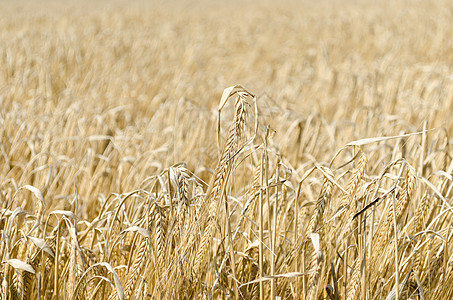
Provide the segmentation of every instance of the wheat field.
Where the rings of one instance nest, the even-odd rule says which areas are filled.
[[[449,1],[264,1],[201,2],[187,1],[39,1],[1,1],[0,19],[0,299],[396,299],[453,299],[453,162],[452,158],[453,100],[453,3]]]

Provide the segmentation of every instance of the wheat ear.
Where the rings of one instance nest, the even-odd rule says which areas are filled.
[[[318,289],[319,284],[318,284],[321,273],[322,265],[324,260],[324,256],[320,246],[320,242],[318,234],[313,233],[309,235],[312,242],[313,248],[309,278],[309,283],[307,295],[307,299],[313,300],[317,299]]]
[[[209,207],[207,223],[199,246],[194,265],[194,272],[197,274],[203,273],[201,270],[203,261],[205,261],[206,257],[211,241],[215,226],[216,215],[220,205],[220,199],[226,186],[226,182],[231,171],[235,155],[237,151],[239,141],[242,135],[243,127],[245,123],[246,109],[246,102],[245,97],[248,96],[239,94],[236,100],[234,120],[232,125],[229,131],[227,140],[214,174],[214,179],[211,183],[204,203],[209,203]]]

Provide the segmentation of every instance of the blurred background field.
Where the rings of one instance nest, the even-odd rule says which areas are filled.
[[[115,1],[2,1],[0,13],[0,165],[1,295],[10,299],[44,299],[171,298],[237,298],[330,299],[380,299],[385,297],[423,299],[450,299],[453,295],[451,229],[453,97],[453,4],[449,1],[252,1],[212,2],[172,1]],[[217,142],[217,108],[224,89],[239,83],[256,96],[257,116],[247,95],[247,114],[238,118],[238,106],[244,99],[230,100],[222,110],[219,146]],[[424,134],[354,146],[344,145],[365,138],[401,135],[425,130]],[[384,199],[356,218],[351,218],[379,195]],[[279,274],[289,277],[249,283],[261,277]],[[259,124],[257,138],[250,142],[256,120]],[[310,236],[312,232],[320,239],[320,250]],[[232,132],[235,140],[228,149],[227,137]],[[230,129],[231,120],[245,124]],[[265,143],[267,124],[272,132]]]

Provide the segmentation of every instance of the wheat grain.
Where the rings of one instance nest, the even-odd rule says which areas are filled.
[[[64,3],[45,1],[21,3],[6,1],[0,13],[0,219],[0,298],[5,299],[220,299],[287,299],[314,298],[346,299],[417,298],[449,299],[453,294],[451,226],[453,186],[451,147],[453,81],[451,77],[452,2],[444,0],[414,3],[407,0],[356,3],[352,0],[310,3],[289,1],[233,3],[152,3],[94,2],[69,0]],[[229,82],[245,82],[258,96],[239,84],[220,92]]]

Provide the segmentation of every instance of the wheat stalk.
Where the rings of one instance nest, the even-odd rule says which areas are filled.
[[[226,142],[218,163],[205,200],[204,202],[209,204],[207,223],[201,239],[194,265],[194,270],[196,274],[203,273],[201,267],[209,248],[214,229],[215,222],[220,203],[220,199],[225,189],[226,185],[236,153],[239,141],[242,135],[242,129],[245,123],[246,107],[245,97],[249,95],[244,90],[242,94],[238,94],[235,104],[235,113],[233,123],[230,128]]]

